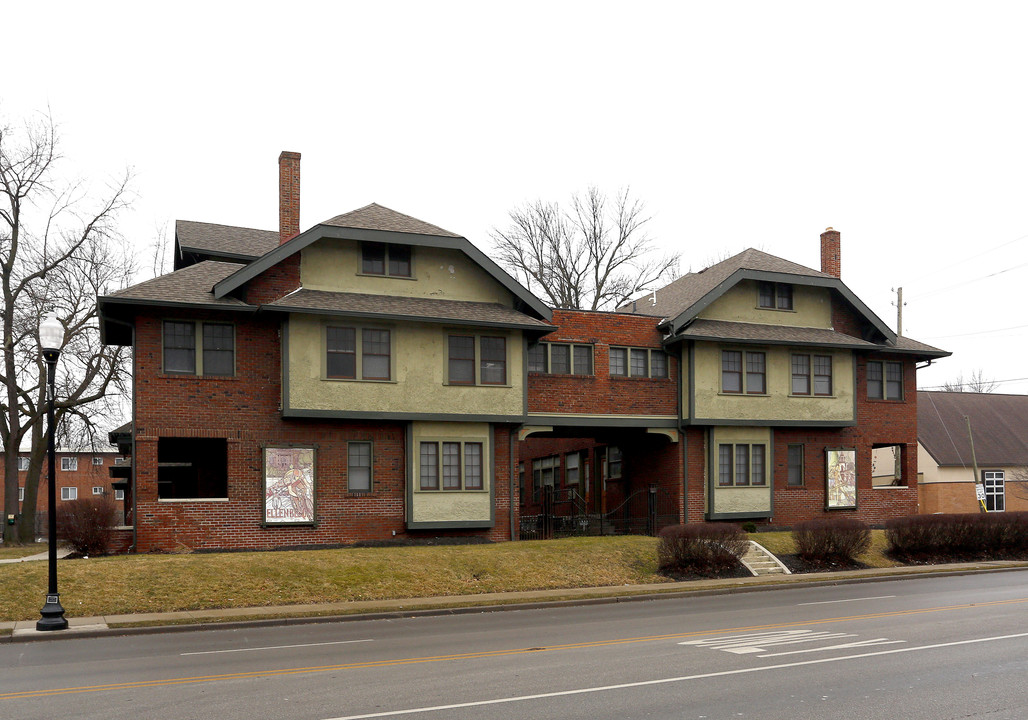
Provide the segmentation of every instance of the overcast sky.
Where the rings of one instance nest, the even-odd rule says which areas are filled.
[[[650,233],[661,247],[683,253],[685,271],[752,247],[819,269],[819,235],[828,225],[842,231],[842,280],[889,325],[896,328],[895,287],[905,288],[904,335],[954,352],[918,374],[921,388],[980,371],[1000,382],[998,392],[1028,393],[1028,218],[1027,7],[1022,3],[644,3],[218,3],[53,3],[37,0],[3,8],[5,73],[0,87],[0,116],[13,123],[47,108],[59,124],[67,171],[98,184],[132,168],[137,198],[123,230],[141,250],[178,218],[277,230],[277,157],[282,149],[302,152],[302,228],[374,201],[461,234],[488,251],[490,228],[503,224],[510,207],[540,198],[561,201],[592,184],[612,193],[625,186],[648,204]]]

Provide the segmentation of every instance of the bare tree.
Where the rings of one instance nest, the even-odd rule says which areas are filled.
[[[66,329],[56,378],[55,413],[61,444],[94,445],[107,429],[103,410],[111,408],[119,391],[126,391],[128,368],[123,348],[100,344],[95,298],[125,286],[133,271],[129,255],[116,230],[116,217],[127,205],[129,176],[109,187],[103,199],[92,199],[80,183],[59,187],[54,178],[60,161],[56,128],[48,115],[17,130],[0,124],[0,309],[4,355],[1,373],[4,389],[0,404],[0,442],[4,451],[4,517],[19,516],[16,527],[4,523],[5,543],[30,542],[34,535],[37,490],[46,452],[47,371],[39,349],[38,330],[42,317],[53,313]],[[20,516],[18,498],[18,452],[27,445],[30,459]]]
[[[965,381],[962,373],[957,376],[956,380],[945,382],[942,388],[944,392],[961,392],[984,393],[990,393],[994,391],[998,384],[995,380],[987,379],[982,368],[972,372],[969,380]]]
[[[569,210],[541,200],[509,211],[510,225],[505,229],[494,228],[492,235],[500,264],[533,292],[544,297],[552,307],[578,309],[613,309],[656,285],[675,279],[679,261],[678,253],[656,258],[652,239],[646,234],[645,226],[649,220],[643,202],[632,197],[627,189],[621,191],[612,199],[593,186],[584,193],[572,196]]]

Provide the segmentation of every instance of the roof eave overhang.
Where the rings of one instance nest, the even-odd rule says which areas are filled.
[[[552,319],[552,311],[543,303],[465,238],[354,228],[346,228],[327,225],[316,225],[230,275],[216,284],[213,289],[215,298],[221,298],[285,259],[321,238],[329,238],[371,242],[392,243],[459,250],[469,257],[542,319],[548,322]]]
[[[834,289],[876,328],[889,343],[896,343],[896,334],[851,291],[844,284],[840,278],[798,275],[787,273],[764,271],[740,268],[733,273],[697,301],[676,316],[671,322],[672,333],[677,333],[728,290],[743,280],[751,280],[797,284]]]
[[[817,341],[770,339],[737,338],[712,335],[685,335],[678,333],[664,340],[665,346],[682,341],[697,341],[752,345],[796,346],[859,350],[864,351],[875,351],[875,347],[864,344],[850,343],[836,343]]]
[[[101,296],[97,298],[97,312],[99,320],[101,342],[105,344],[118,345],[132,345],[131,330],[132,324],[129,320],[138,309],[149,308],[193,309],[253,313],[259,308],[251,305],[216,304],[150,300],[143,300],[136,298],[125,298]]]
[[[476,320],[430,315],[395,314],[364,311],[353,311],[278,305],[269,304],[259,307],[262,312],[292,313],[388,320],[395,320],[399,319],[410,322],[421,322],[451,325],[513,329],[538,332],[544,334],[551,332],[556,328],[549,326],[542,326],[532,323],[524,323]]]

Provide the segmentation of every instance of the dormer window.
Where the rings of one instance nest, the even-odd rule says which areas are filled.
[[[361,244],[361,274],[408,278],[412,277],[411,268],[411,247],[407,245],[366,242]]]
[[[768,309],[789,310],[793,310],[793,300],[792,285],[785,283],[760,282],[758,292],[758,307]]]

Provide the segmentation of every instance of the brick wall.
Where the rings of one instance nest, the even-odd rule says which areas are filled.
[[[254,549],[341,544],[359,541],[433,537],[443,535],[479,536],[493,540],[510,539],[510,427],[497,426],[494,433],[495,464],[493,475],[496,506],[495,527],[487,530],[406,531],[404,509],[406,486],[405,423],[283,419],[280,412],[281,372],[277,317],[236,316],[236,373],[234,377],[170,376],[162,372],[161,317],[145,316],[137,319],[135,367],[137,402],[135,464],[137,488],[137,551],[157,550],[243,548]],[[159,437],[225,438],[227,442],[228,500],[157,501],[157,454]],[[263,526],[263,446],[270,444],[316,445],[316,526]],[[373,442],[373,492],[364,495],[347,492],[347,441]],[[175,312],[175,319],[206,319],[205,313]]]
[[[673,415],[677,413],[677,381],[679,366],[676,358],[668,356],[669,377],[660,379],[611,376],[609,369],[609,348],[613,346],[661,349],[661,335],[656,327],[657,319],[651,316],[567,310],[554,310],[552,323],[559,329],[540,339],[544,342],[588,343],[594,346],[594,372],[593,376],[553,375],[541,373],[529,373],[528,394],[528,412],[642,415]]]

